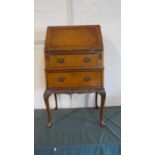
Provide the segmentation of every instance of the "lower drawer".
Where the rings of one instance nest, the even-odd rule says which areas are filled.
[[[91,71],[87,72],[66,72],[62,73],[58,72],[56,73],[52,72],[52,73],[47,72],[46,75],[47,84],[47,88],[53,88],[68,87],[77,87],[75,88],[82,87],[98,87],[102,86],[102,80],[103,82],[102,76],[103,78],[103,72],[101,71]]]

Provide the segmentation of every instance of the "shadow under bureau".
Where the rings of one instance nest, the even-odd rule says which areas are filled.
[[[88,93],[95,93],[95,104],[97,109],[97,97],[99,93],[101,95],[100,118],[100,125],[104,127],[103,115],[105,99],[106,95],[103,80],[104,82],[103,51],[103,44],[100,26],[98,25],[87,25],[83,26],[56,26],[47,28],[44,53],[45,63],[46,89],[44,93],[44,99],[48,115],[48,127],[51,127],[52,123],[52,116],[49,104],[49,98],[51,94],[54,94],[56,105],[57,110],[57,94]]]

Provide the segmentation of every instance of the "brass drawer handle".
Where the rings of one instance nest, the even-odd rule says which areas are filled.
[[[92,60],[88,57],[86,57],[82,60],[86,63],[88,63]]]
[[[83,80],[87,82],[91,80],[91,78],[89,77],[84,77]]]
[[[58,63],[63,64],[64,62],[64,58],[58,58],[57,61]]]
[[[59,77],[58,80],[60,82],[64,82],[65,80],[65,78],[63,77]]]

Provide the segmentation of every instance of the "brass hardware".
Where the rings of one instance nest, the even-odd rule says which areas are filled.
[[[65,80],[65,78],[63,77],[59,77],[58,80],[60,82],[64,82]]]
[[[82,60],[86,63],[87,63],[91,61],[92,60],[88,57],[86,57]]]
[[[58,63],[63,64],[64,62],[64,58],[58,58],[57,61]]]
[[[92,79],[89,77],[84,77],[83,80],[86,81],[90,81]]]

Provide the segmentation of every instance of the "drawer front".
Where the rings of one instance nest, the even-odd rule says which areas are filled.
[[[97,65],[97,54],[76,54],[70,55],[66,54],[68,55],[49,55],[49,57],[47,61],[46,62],[46,68],[57,68],[74,67],[96,67]]]
[[[82,87],[91,87],[95,86],[98,87],[102,86],[102,80],[103,82],[102,76],[103,78],[103,72],[99,71],[95,72],[72,72],[56,73],[46,73],[47,82],[47,86],[48,88],[67,87],[77,87],[75,88]]]

